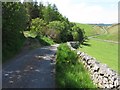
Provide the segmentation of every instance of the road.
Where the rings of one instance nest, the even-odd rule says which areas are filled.
[[[55,54],[57,50],[58,44],[56,45],[51,46],[47,46],[40,48],[38,48],[29,52],[30,53],[24,53],[24,55],[18,57],[13,60],[11,60],[11,62],[4,64],[3,63],[2,70],[2,88],[55,88]]]

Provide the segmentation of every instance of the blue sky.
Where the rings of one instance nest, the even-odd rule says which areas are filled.
[[[55,5],[59,8],[58,9],[62,15],[66,16],[71,22],[87,23],[117,23],[118,21],[118,4],[119,0],[37,0],[38,2],[42,1],[45,5],[46,2],[48,2],[52,4],[57,4]]]

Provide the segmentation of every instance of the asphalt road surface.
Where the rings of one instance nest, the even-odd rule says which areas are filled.
[[[36,50],[31,51],[28,53],[23,53],[25,54],[16,58],[10,62],[6,64],[3,64],[2,69],[2,88],[55,88],[55,54],[57,50],[58,45],[54,45],[52,46],[48,46],[40,48],[34,49]]]

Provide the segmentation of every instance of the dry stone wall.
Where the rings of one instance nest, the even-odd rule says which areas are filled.
[[[100,88],[113,88],[120,89],[120,76],[116,73],[118,72],[116,72],[110,68],[105,64],[102,64],[94,58],[90,56],[83,52],[79,51],[77,51],[77,55],[82,59],[80,61],[83,63],[85,68],[90,72],[91,78],[93,80],[94,84],[95,84]],[[67,43],[68,45],[71,49],[72,50],[76,50],[72,47],[73,43],[72,44],[69,42]]]

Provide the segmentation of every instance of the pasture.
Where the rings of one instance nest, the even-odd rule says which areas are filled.
[[[98,35],[99,34],[103,34],[104,32],[100,26],[87,24],[76,23],[78,27],[79,27],[85,31],[85,35],[89,37],[90,36]]]
[[[119,30],[119,24],[115,24],[111,26],[107,28],[106,27],[107,33],[108,34],[104,34],[96,37],[97,38],[107,40],[118,41],[118,36],[120,35]]]
[[[102,63],[106,64],[111,68],[114,70],[118,71],[118,44],[111,43],[107,42],[100,41],[93,39],[88,40],[86,43],[85,41],[86,45],[81,45],[79,49],[79,50],[84,52],[91,56],[96,58],[96,59]]]

